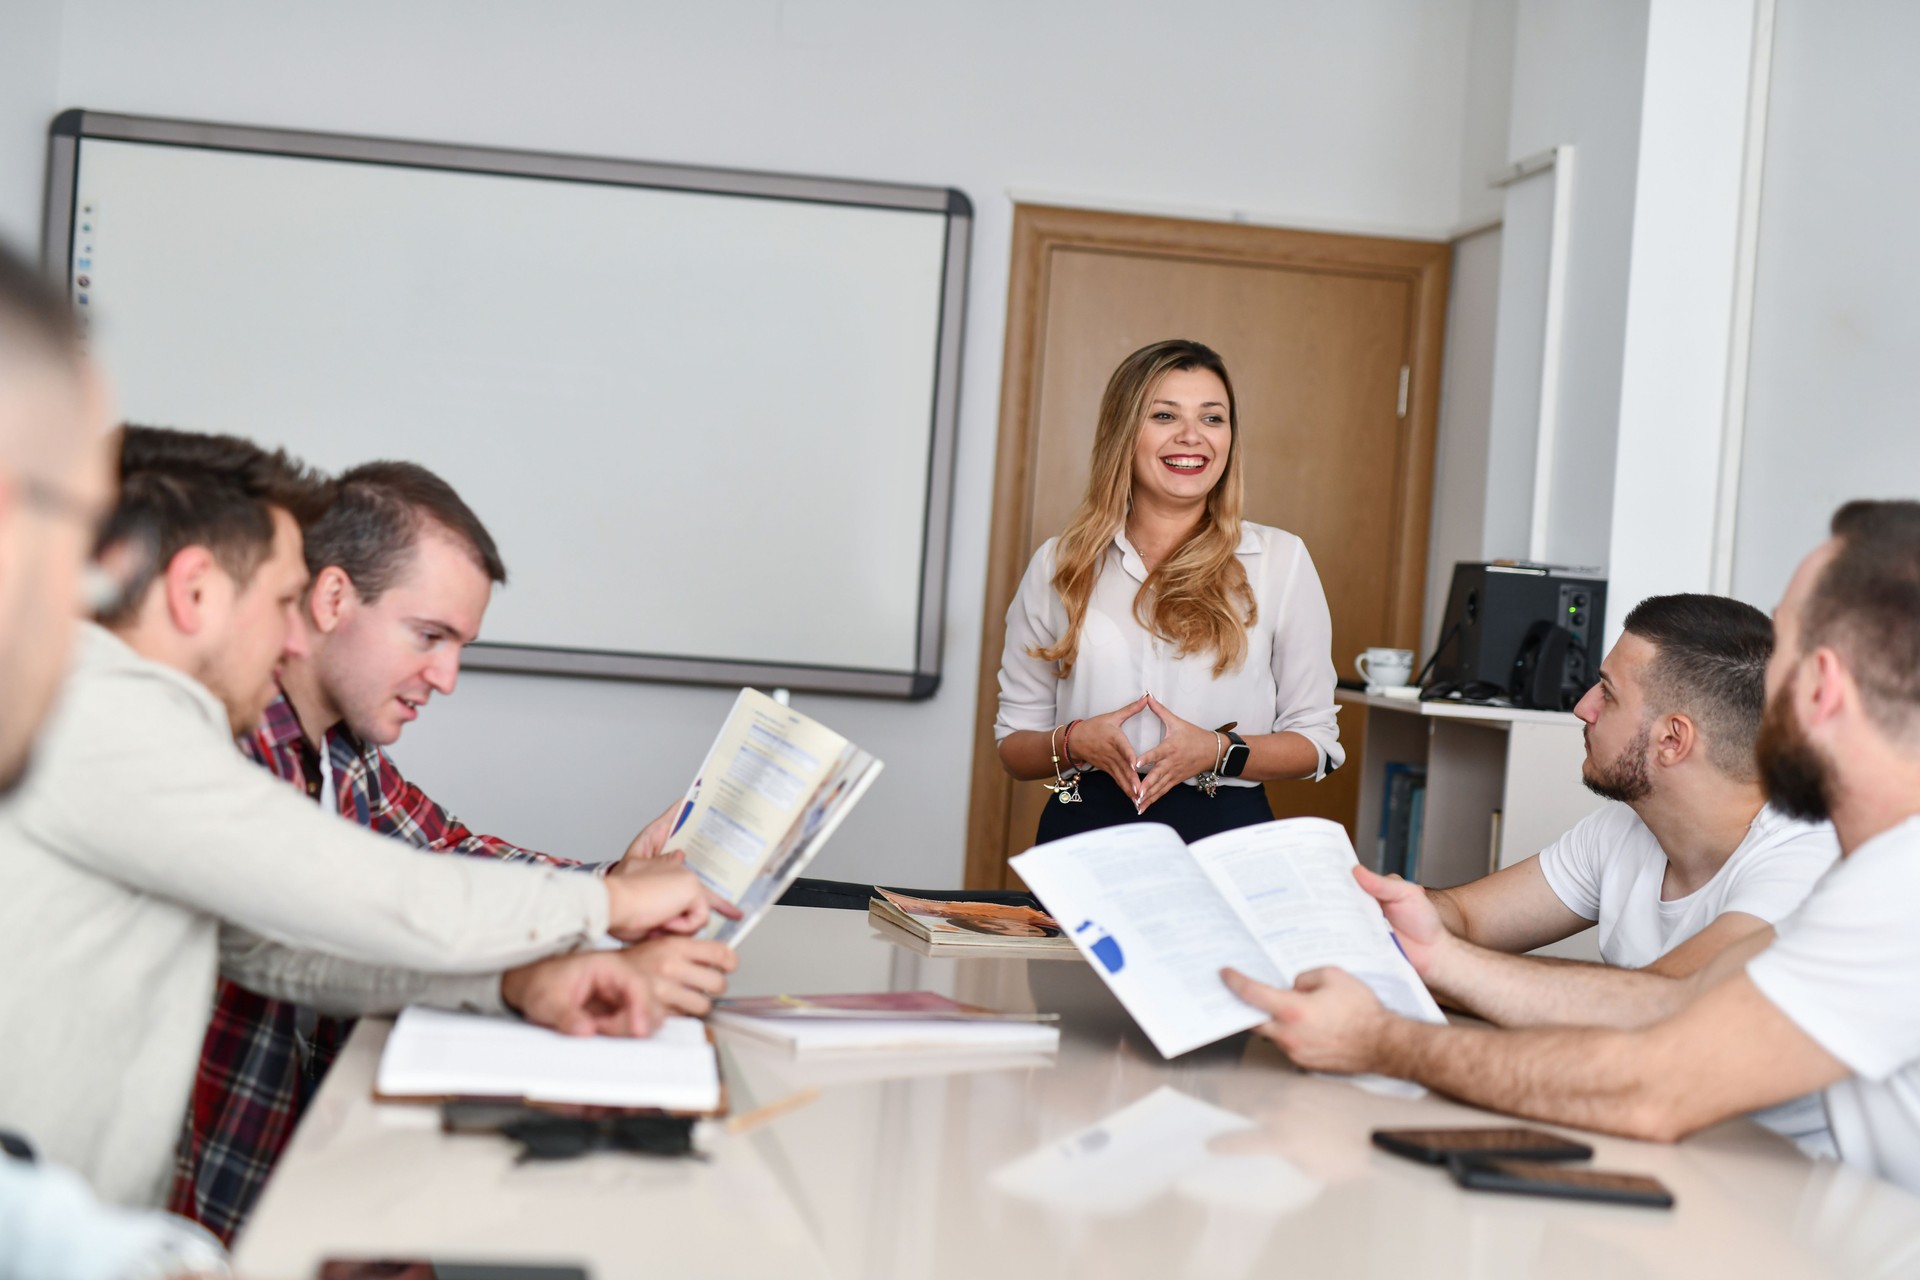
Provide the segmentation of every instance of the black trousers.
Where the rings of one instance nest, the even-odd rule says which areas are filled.
[[[1037,844],[1092,830],[1133,822],[1155,822],[1173,827],[1187,844],[1217,833],[1271,820],[1273,815],[1263,787],[1220,786],[1211,798],[1197,787],[1181,783],[1171,789],[1142,814],[1136,813],[1131,797],[1105,773],[1090,771],[1080,774],[1081,803],[1062,804],[1050,796],[1038,823]]]

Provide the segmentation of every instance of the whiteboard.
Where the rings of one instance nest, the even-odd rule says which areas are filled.
[[[130,421],[244,435],[333,471],[380,457],[420,461],[451,482],[491,529],[511,572],[467,661],[475,667],[927,697],[936,687],[969,208],[959,192],[72,113],[56,120],[48,254],[65,274]]]

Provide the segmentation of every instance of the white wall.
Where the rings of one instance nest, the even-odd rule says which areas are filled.
[[[1518,0],[1473,0],[1467,54],[1467,81],[1460,152],[1458,228],[1466,232],[1455,240],[1451,265],[1444,365],[1438,419],[1425,607],[1417,662],[1424,664],[1436,639],[1455,562],[1485,557],[1493,378],[1503,235],[1498,225],[1504,205],[1502,190],[1489,186],[1487,176],[1506,165]]]
[[[1649,0],[1521,0],[1515,32],[1508,160],[1517,160],[1568,142],[1576,148],[1560,371],[1559,411],[1545,557],[1560,564],[1605,565],[1608,549]],[[1503,237],[1484,553],[1491,557],[1524,557],[1531,518],[1539,387],[1540,319],[1544,302],[1546,254],[1544,218],[1551,214],[1551,174],[1510,187]]]
[[[1443,235],[1459,221],[1470,0],[1191,4],[1172,18],[1163,5],[992,0],[929,7],[868,0],[730,0],[700,5],[583,0],[569,5],[347,2],[291,7],[209,0],[153,5],[132,0],[69,0],[59,41],[58,106],[961,186],[978,206],[963,386],[943,689],[924,705],[802,697],[797,701],[888,761],[887,772],[816,868],[822,874],[933,886],[958,883],[962,861],[1011,216],[1008,189],[1071,191],[1116,203],[1259,210],[1267,218]],[[689,777],[730,696],[721,691],[476,674],[411,729],[397,756],[414,777],[472,821],[514,839],[582,856],[608,856]],[[44,104],[6,98],[0,136],[44,128]],[[36,179],[38,156],[0,149],[0,191]]]
[[[60,0],[5,0],[0,5],[0,238],[17,252],[37,255],[40,246],[47,122],[58,109],[60,35],[62,8]]]
[[[1833,508],[1851,497],[1920,497],[1920,414],[1916,413],[1915,357],[1920,351],[1920,253],[1913,236],[1913,210],[1920,201],[1920,165],[1913,122],[1920,111],[1920,89],[1912,75],[1912,52],[1920,46],[1920,8],[1902,2],[1778,0],[1756,272],[1748,410],[1733,556],[1733,593],[1765,609],[1776,603],[1796,562],[1824,538]]]
[[[1502,191],[1487,184],[1488,176],[1508,163],[1517,25],[1520,0],[1473,0],[1469,27],[1457,226],[1471,229],[1499,219],[1503,211]]]
[[[1489,443],[1502,234],[1498,227],[1458,240],[1453,249],[1447,322],[1447,335],[1433,485],[1435,498],[1430,532],[1425,610],[1418,662],[1426,663],[1437,640],[1456,561],[1484,559]]]

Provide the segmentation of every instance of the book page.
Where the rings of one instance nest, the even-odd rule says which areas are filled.
[[[1284,981],[1272,960],[1202,871],[1172,829],[1158,824],[1131,824],[1085,833],[1039,846],[1009,861],[1071,938],[1163,1055],[1171,1057],[1265,1022],[1265,1016],[1231,996],[1218,971],[1228,965],[1270,984]]]
[[[883,763],[850,744],[844,746],[831,772],[819,783],[802,812],[736,900],[743,917],[736,921],[715,915],[702,934],[737,947],[816,855],[882,770]]]
[[[743,689],[686,797],[663,853],[684,853],[687,864],[711,889],[738,903],[793,829],[848,745],[844,738],[754,689]]]
[[[1367,983],[1387,1008],[1406,1017],[1429,1022],[1445,1021],[1436,1003],[1399,948],[1377,903],[1361,889],[1350,873],[1357,860],[1343,827],[1324,819],[1300,818],[1264,823],[1212,836],[1191,846],[1192,857],[1267,952],[1287,985],[1303,971],[1325,966],[1338,966]]]

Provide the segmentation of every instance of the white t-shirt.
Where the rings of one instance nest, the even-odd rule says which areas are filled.
[[[1799,910],[1778,924],[1775,944],[1748,963],[1747,974],[1761,992],[1808,1035],[1855,1073],[1825,1090],[1826,1106],[1838,1152],[1848,1162],[1920,1194],[1920,929],[1912,919],[1920,896],[1920,818],[1912,818],[1860,846],[1827,874]]]
[[[1046,732],[1065,722],[1111,712],[1150,691],[1169,711],[1204,729],[1235,721],[1242,736],[1289,731],[1303,735],[1320,749],[1323,773],[1345,761],[1337,730],[1331,620],[1323,588],[1301,538],[1281,530],[1243,520],[1237,552],[1258,607],[1244,662],[1215,679],[1213,653],[1178,656],[1173,645],[1140,626],[1133,605],[1149,571],[1122,529],[1115,534],[1090,595],[1073,671],[1062,681],[1053,663],[1033,657],[1030,650],[1052,646],[1067,630],[1066,610],[1052,584],[1057,537],[1036,550],[1009,610],[999,681],[998,741],[1019,730]],[[1164,727],[1151,710],[1143,710],[1122,726],[1135,751],[1144,752],[1161,742]],[[1221,786],[1260,786],[1242,778],[1221,778]]]
[[[1651,831],[1629,805],[1612,801],[1588,816],[1539,855],[1540,867],[1552,892],[1574,913],[1597,922],[1600,954],[1608,965],[1644,968],[1731,910],[1774,923],[1796,910],[1839,854],[1832,826],[1794,821],[1768,806],[1761,808],[1742,843],[1708,882],[1680,899],[1663,900],[1660,894],[1669,859]]]
[[[1664,901],[1660,894],[1669,859],[1651,831],[1630,806],[1614,801],[1591,814],[1538,856],[1550,888],[1570,910],[1597,923],[1601,956],[1608,965],[1642,969],[1708,926],[1724,912],[1738,911],[1774,924],[1795,911],[1838,857],[1838,843],[1830,824],[1797,822],[1766,805],[1757,814],[1740,846],[1705,885],[1682,897]],[[1807,1095],[1752,1114],[1754,1121],[1798,1143],[1809,1156],[1837,1155],[1819,1095]]]

